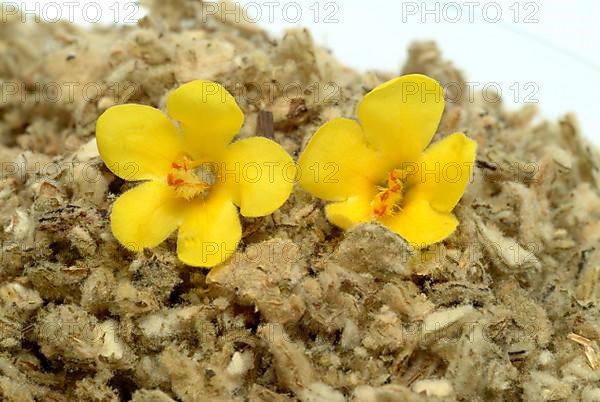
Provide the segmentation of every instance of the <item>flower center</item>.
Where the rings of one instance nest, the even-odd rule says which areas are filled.
[[[403,169],[394,169],[388,173],[386,187],[381,187],[380,190],[371,202],[373,213],[377,218],[381,218],[392,215],[400,211],[403,198],[403,193],[405,189],[405,181],[407,174]]]
[[[214,165],[209,163],[198,161],[194,161],[186,156],[172,163],[172,168],[167,177],[167,182],[169,186],[173,187],[177,196],[189,200],[199,197],[206,198],[211,187],[216,183],[217,175]]]

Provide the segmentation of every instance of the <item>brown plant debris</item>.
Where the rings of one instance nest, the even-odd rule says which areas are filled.
[[[515,401],[600,401],[600,375],[597,344],[600,331],[600,156],[583,137],[572,114],[555,123],[536,119],[537,110],[531,106],[512,112],[479,96],[468,100],[464,74],[432,43],[412,44],[402,69],[388,73],[359,73],[340,64],[328,51],[316,45],[307,30],[292,30],[274,39],[254,25],[203,13],[204,1],[147,2],[151,12],[135,26],[84,29],[65,23],[22,23],[17,14],[0,21],[0,84],[3,89],[0,119],[0,401],[121,401],[147,402],[248,401],[256,402]],[[335,117],[355,117],[356,106],[367,91],[398,74],[419,72],[432,76],[452,91],[436,139],[461,130],[479,143],[473,180],[455,211],[461,225],[444,243],[414,251],[399,237],[378,224],[362,224],[345,233],[326,222],[322,203],[297,188],[284,206],[269,217],[244,220],[244,239],[233,259],[211,272],[187,267],[177,260],[174,237],[155,249],[133,254],[118,245],[110,230],[109,213],[115,198],[133,186],[114,176],[101,162],[94,140],[95,119],[111,105],[132,102],[165,109],[166,96],[179,85],[193,79],[218,80],[235,95],[246,117],[240,138],[258,134],[271,137],[296,158],[320,124]],[[47,85],[62,87],[61,96],[49,99]],[[77,82],[70,93],[63,83]]]

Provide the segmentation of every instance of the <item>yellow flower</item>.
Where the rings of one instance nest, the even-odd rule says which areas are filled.
[[[326,205],[326,215],[330,222],[345,229],[362,222],[378,221],[407,240],[413,247],[420,248],[440,241],[451,235],[459,223],[451,212],[462,196],[469,181],[475,157],[476,143],[461,133],[451,135],[425,149],[435,134],[444,109],[443,90],[435,80],[422,75],[407,75],[382,84],[366,95],[360,104],[357,112],[360,124],[353,120],[340,118],[327,122],[315,133],[298,161],[298,181],[301,187],[319,198],[333,202]]]
[[[130,104],[111,107],[97,120],[96,135],[98,148],[103,161],[113,173],[126,180],[145,182],[118,197],[112,208],[111,223],[113,234],[126,248],[136,251],[157,246],[178,229],[177,251],[180,260],[191,266],[213,267],[234,254],[242,234],[237,205],[244,217],[258,217],[271,214],[286,201],[293,187],[295,168],[293,161],[280,145],[266,138],[254,137],[230,143],[243,124],[243,114],[232,95],[219,84],[207,81],[194,81],[177,88],[167,99],[167,108],[170,116],[180,124],[175,124],[162,112],[149,106]]]

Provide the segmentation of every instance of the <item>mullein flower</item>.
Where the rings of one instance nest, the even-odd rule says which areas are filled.
[[[235,252],[243,233],[237,211],[246,217],[259,217],[271,214],[286,201],[293,187],[295,168],[293,161],[280,145],[264,137],[253,137],[231,142],[242,126],[244,119],[243,114],[232,95],[219,84],[207,81],[194,81],[183,85],[170,94],[167,101],[168,113],[178,124],[157,109],[145,105],[128,104],[111,107],[97,120],[96,135],[98,148],[103,161],[113,173],[125,180],[144,182],[120,196],[112,206],[111,225],[113,234],[122,245],[133,251],[156,247],[178,229],[177,250],[179,259],[190,266],[212,267],[224,261]]]
[[[342,228],[347,229],[359,223],[377,221],[401,236],[417,249],[441,241],[454,232],[459,222],[451,212],[462,196],[470,179],[476,152],[476,143],[461,133],[452,134],[426,148],[435,134],[444,109],[443,89],[436,81],[423,75],[406,75],[380,85],[363,98],[357,110],[359,122],[339,117],[326,123],[313,135],[298,161],[299,185],[315,196],[330,202],[326,207],[326,215],[329,221]]]

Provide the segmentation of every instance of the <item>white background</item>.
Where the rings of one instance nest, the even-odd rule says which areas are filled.
[[[240,0],[239,2],[254,20],[274,34],[279,35],[287,28],[297,26],[310,27],[317,42],[329,48],[345,64],[361,70],[375,69],[398,72],[406,56],[406,49],[413,40],[435,39],[446,57],[462,69],[474,87],[495,86],[501,89],[505,103],[511,107],[530,102],[537,103],[545,117],[558,118],[566,112],[575,111],[587,136],[600,146],[600,102],[597,95],[600,90],[600,0],[510,0],[450,1],[434,0],[408,1],[386,0],[305,0],[284,1],[268,0]],[[130,0],[71,1],[76,4],[63,9],[61,17],[82,23],[112,23],[131,23],[142,16],[144,11]],[[45,19],[52,19],[56,13],[49,5],[50,1],[24,0],[13,2],[34,11],[37,7]],[[101,4],[102,12],[98,22],[95,16],[96,6],[83,10],[85,3]],[[67,4],[69,0],[57,0],[55,4]],[[221,9],[214,12],[227,12]]]

